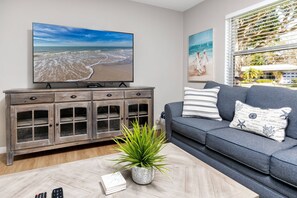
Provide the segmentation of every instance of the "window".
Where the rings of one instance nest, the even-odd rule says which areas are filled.
[[[226,17],[226,62],[225,83],[231,85],[252,86],[250,85],[263,83],[291,87],[297,87],[297,2],[296,0],[269,0],[247,9],[231,14]]]

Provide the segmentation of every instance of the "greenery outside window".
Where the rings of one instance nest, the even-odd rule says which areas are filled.
[[[231,85],[250,86],[256,84],[261,84],[277,86],[297,87],[297,0],[269,0],[247,9],[231,14],[226,17],[226,62],[225,83]]]

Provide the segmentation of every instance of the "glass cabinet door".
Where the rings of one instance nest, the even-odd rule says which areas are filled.
[[[152,126],[153,122],[152,124],[151,100],[149,99],[131,99],[125,101],[125,112],[126,125],[130,128],[132,128],[132,124],[135,120],[138,121],[141,126],[145,125],[146,124],[150,126]]]
[[[12,134],[12,139],[13,139],[12,143],[15,149],[33,148],[34,147],[45,146],[53,144],[54,136],[54,130],[53,123],[54,115],[53,104],[47,104],[49,105],[42,104],[44,105],[28,105],[12,106],[11,109],[12,117],[11,115],[12,121],[12,125],[11,127],[14,132]]]
[[[93,107],[93,115],[95,126],[95,138],[115,137],[121,134],[121,127],[123,120],[123,101],[111,100],[109,101],[95,101]]]
[[[78,102],[74,103],[64,103],[56,104],[56,142],[58,143],[69,142],[73,141],[90,139],[91,137],[91,125],[90,112],[91,102]]]

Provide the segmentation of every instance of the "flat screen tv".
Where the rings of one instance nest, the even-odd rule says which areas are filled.
[[[134,35],[130,33],[87,29],[39,23],[32,23],[33,43],[33,79],[34,83],[76,82],[126,82],[133,82],[134,76],[133,66],[134,60]]]

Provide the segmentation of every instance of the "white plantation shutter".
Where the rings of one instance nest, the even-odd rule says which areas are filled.
[[[296,55],[297,51],[297,0],[271,0],[269,1],[265,1],[252,7],[230,15],[226,17],[226,40],[225,83],[229,85],[234,85],[235,77],[238,76],[241,66],[254,65],[280,65],[289,64],[296,65],[297,61]],[[251,56],[254,56],[254,60],[251,60]]]
[[[234,51],[232,46],[231,35],[231,19],[227,19],[226,21],[225,28],[225,36],[226,34],[225,43],[225,84],[229,85],[233,85],[234,76],[233,71],[233,51]]]

